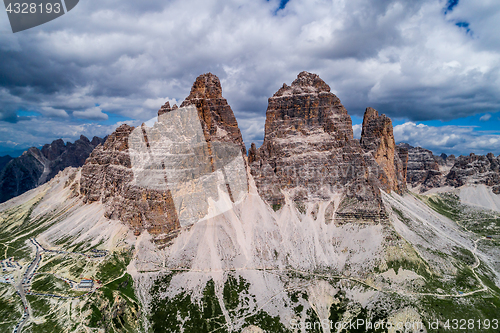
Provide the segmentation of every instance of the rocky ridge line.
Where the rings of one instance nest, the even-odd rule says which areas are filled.
[[[404,150],[408,151],[409,160],[408,160],[407,183],[412,187],[423,193],[433,188],[437,188],[445,186],[458,187],[468,184],[483,184],[491,187],[494,193],[500,194],[500,157],[495,157],[491,152],[485,156],[472,154],[465,156],[456,157],[452,155],[441,154],[440,156],[433,155],[432,151],[419,147],[414,147],[404,143],[400,143],[398,147],[401,157],[401,151]]]
[[[47,182],[53,178],[61,171],[68,167],[81,167],[94,149],[96,147],[104,142],[104,139],[95,136],[91,141],[86,137],[81,134],[80,138],[73,143],[69,142],[66,143],[61,139],[56,140],[49,144],[44,145],[41,149],[34,147],[30,148],[20,156],[9,161],[0,172],[0,202],[6,201]]]

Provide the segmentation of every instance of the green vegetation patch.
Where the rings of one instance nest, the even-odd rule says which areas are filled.
[[[65,296],[72,296],[72,290],[70,286],[65,282],[57,278],[51,274],[38,274],[34,276],[32,283],[32,291],[41,293],[50,294],[55,294]]]
[[[141,309],[134,290],[133,278],[128,273],[119,278],[105,285],[91,296],[84,308],[86,310],[90,310],[90,315],[88,319],[88,326],[95,328],[102,328],[107,332],[137,332],[140,325],[139,317]]]
[[[371,309],[369,310],[363,307],[358,303],[354,302],[347,297],[344,290],[340,290],[330,308],[330,314],[328,318],[333,325],[343,323],[357,322],[359,320],[373,323],[386,321],[389,315],[390,307],[395,306],[389,302],[380,302],[371,304]],[[381,328],[376,329],[374,328],[370,328],[366,329],[366,326],[357,326],[353,328],[347,325],[342,325],[347,328],[338,331],[342,333],[360,333],[364,332],[373,333],[377,333],[388,332]]]
[[[130,262],[131,258],[131,254],[128,250],[123,252],[117,253],[115,252],[107,256],[107,258],[101,266],[97,274],[97,279],[101,280],[104,284],[113,280],[121,276],[126,269]]]
[[[24,259],[30,260],[34,254],[34,249],[26,245],[28,239],[33,238],[42,233],[64,218],[67,213],[64,209],[60,213],[46,214],[41,216],[33,217],[32,213],[40,201],[42,197],[40,196],[13,208],[7,210],[0,213],[0,224],[3,228],[0,228],[0,242],[8,246],[6,253],[6,258],[13,257],[17,260]]]
[[[226,323],[218,300],[215,294],[215,285],[213,280],[208,281],[203,293],[202,299],[198,302],[193,302],[190,295],[184,292],[181,293],[172,298],[161,298],[158,291],[165,290],[164,286],[157,286],[165,282],[170,282],[171,277],[167,276],[156,281],[153,291],[153,299],[151,307],[152,311],[150,319],[154,332],[172,332],[199,333],[207,333],[216,330],[219,332],[229,332],[225,327]]]
[[[454,330],[445,329],[444,325],[447,320],[460,319],[468,320],[473,319],[476,323],[475,328],[463,330],[467,333],[493,332],[497,333],[499,329],[484,329],[483,326],[480,330],[477,324],[477,320],[483,321],[487,319],[489,320],[498,319],[500,304],[500,299],[496,297],[486,298],[486,293],[480,293],[472,296],[460,298],[449,298],[445,299],[428,296],[422,298],[419,303],[419,307],[425,310],[424,315],[425,322],[431,322],[440,321],[440,325],[438,329],[431,329],[427,332],[438,333],[452,332]]]
[[[427,198],[423,197],[422,199],[427,205],[440,214],[445,216],[456,222],[460,225],[480,236],[496,235],[500,235],[500,214],[494,211],[467,205],[461,203],[460,199],[457,195],[449,193],[440,193]]]
[[[257,326],[262,329],[266,332],[281,333],[285,333],[292,332],[283,325],[280,321],[280,316],[271,316],[266,312],[262,310],[251,316],[246,318],[245,321],[244,327],[248,326],[253,325]]]
[[[282,205],[280,204],[274,204],[273,203],[272,208],[275,212],[281,209]]]
[[[63,266],[67,267],[73,264],[72,259],[69,255],[52,255],[45,253],[43,254],[42,255],[42,260],[40,264],[40,266],[37,272],[44,273],[53,272],[56,267]]]
[[[233,276],[229,275],[225,283],[223,291],[223,298],[225,305],[228,310],[234,310],[238,307],[248,307],[249,296],[249,288],[250,284],[241,276],[237,279]]]
[[[14,292],[14,288],[12,286],[4,285],[0,285],[0,316],[2,322],[7,322],[6,327],[11,327],[11,323],[10,322],[14,323],[12,329],[20,319],[23,313],[23,306],[20,297]],[[7,330],[4,331],[7,332]]]

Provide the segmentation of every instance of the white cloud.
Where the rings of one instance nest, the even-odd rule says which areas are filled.
[[[41,106],[40,111],[44,116],[51,117],[53,117],[68,118],[69,116],[65,110],[57,109],[56,109],[52,107],[42,107]]]
[[[255,115],[254,117],[250,118],[242,118],[238,119],[238,125],[241,130],[243,139],[247,147],[251,147],[250,146],[252,142],[259,146],[262,144],[264,135],[264,128],[266,117],[262,116]]]
[[[90,124],[64,123],[57,120],[39,117],[33,117],[26,120],[19,121],[19,126],[12,126],[12,124],[4,122],[0,122],[0,142],[4,148],[25,148],[33,146],[39,146],[42,144],[50,143],[54,140],[61,138],[65,141],[73,142],[79,139],[80,135],[84,135],[90,139],[94,136],[98,136],[102,138],[111,133],[124,122],[119,122],[110,125]],[[132,121],[126,123],[132,126],[140,125],[136,122]]]
[[[480,121],[486,121],[490,120],[492,116],[490,115],[492,114],[486,114],[480,117]]]
[[[107,120],[109,116],[101,111],[103,110],[99,107],[92,107],[94,108],[90,108],[83,111],[74,111],[73,114],[76,118],[92,120]]]
[[[460,154],[467,155],[472,152],[479,154],[485,154],[489,152],[496,154],[500,154],[500,135],[485,133],[478,133],[474,127],[448,126],[435,127],[411,122],[408,122],[394,127],[394,134],[396,142],[403,142],[408,143],[413,146],[419,146],[431,150],[436,154],[444,153],[451,154]]]
[[[356,124],[352,126],[353,128],[353,134],[354,138],[360,139],[361,137],[362,128],[362,124]]]

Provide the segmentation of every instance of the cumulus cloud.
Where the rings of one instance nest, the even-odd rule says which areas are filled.
[[[96,106],[97,107],[90,108],[83,111],[74,111],[73,114],[76,118],[92,120],[106,120],[108,119],[108,115],[104,113],[103,113],[101,108]]]
[[[444,153],[451,154],[458,154],[468,155],[471,151],[480,154],[485,154],[492,152],[497,155],[500,154],[500,135],[496,134],[476,132],[474,127],[448,126],[435,127],[411,122],[408,122],[394,127],[394,134],[396,142],[406,142],[413,146],[419,146],[431,150],[436,154]]]
[[[356,124],[352,126],[353,128],[353,134],[354,138],[359,138],[357,139],[361,138],[362,126],[362,124]]]
[[[264,135],[265,116],[261,116],[254,114],[250,114],[249,118],[247,114],[246,117],[239,117],[238,124],[242,132],[242,136],[245,143],[248,149],[250,147],[251,143],[255,143],[258,147],[262,144]]]
[[[22,129],[22,121],[16,113],[20,110],[36,111],[45,116],[42,107],[62,110],[81,118],[102,121],[108,116],[101,111],[89,111],[96,105],[110,113],[142,122],[154,117],[159,107],[167,100],[183,101],[197,75],[210,71],[221,77],[224,95],[234,110],[246,141],[262,141],[267,100],[284,82],[290,83],[301,70],[317,72],[332,88],[352,115],[361,115],[368,105],[390,116],[417,121],[435,119],[445,120],[499,111],[500,105],[500,2],[486,0],[449,2],[432,0],[415,1],[401,0],[372,1],[368,0],[334,1],[311,0],[295,1],[151,0],[125,0],[119,1],[103,0],[98,3],[81,2],[69,13],[56,20],[25,32],[0,34],[0,119]],[[9,31],[7,20],[1,20],[0,30]],[[458,25],[465,21],[472,34]],[[72,119],[58,118],[62,124]]]
[[[40,108],[40,112],[45,116],[49,117],[53,117],[68,118],[69,116],[65,110],[57,109],[56,109],[52,107],[49,107],[45,106],[47,107],[42,107]]]
[[[486,121],[490,120],[492,116],[490,115],[492,114],[486,114],[480,117],[480,121]]]

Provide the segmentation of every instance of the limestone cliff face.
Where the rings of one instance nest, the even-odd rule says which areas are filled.
[[[211,73],[201,75],[197,78],[191,90],[190,94],[180,106],[183,107],[190,105],[196,106],[207,142],[217,141],[222,142],[236,143],[240,145],[243,153],[246,154],[246,149],[243,142],[242,136],[233,112],[227,101],[222,95],[222,90],[219,78]]]
[[[166,234],[180,228],[169,190],[162,191],[152,190],[134,186],[132,182],[134,177],[129,154],[128,139],[134,128],[124,124],[117,128],[114,133],[109,136],[104,144],[95,149],[87,160],[82,169],[82,174],[80,184],[80,192],[84,197],[84,202],[89,203],[100,201],[106,206],[106,217],[120,220],[130,225],[133,230],[139,232],[145,229],[154,235]]]
[[[381,169],[378,176],[382,188],[388,192],[395,191],[401,194],[406,188],[406,172],[404,164],[396,150],[396,146],[393,133],[393,128],[391,119],[384,114],[380,115],[375,109],[369,107],[365,110],[361,138],[361,145],[365,151],[370,152],[374,157]]]
[[[402,160],[404,156],[408,156],[407,183],[421,192],[425,192],[433,188],[445,186],[460,187],[467,184],[483,184],[492,187],[493,193],[500,194],[500,157],[496,157],[491,153],[484,156],[472,154],[468,156],[462,156],[456,157],[452,155],[441,154],[440,156],[436,156],[429,150],[419,147],[413,147],[405,143],[401,143],[397,146],[398,154]]]
[[[426,149],[419,147],[414,147],[404,143],[400,143],[398,150],[408,150],[407,177],[407,183],[413,187],[420,187],[420,191],[424,192],[432,188],[441,186],[443,182],[443,175],[440,169],[440,167],[432,152]]]
[[[408,148],[397,144],[396,148],[396,152],[402,164],[402,172],[404,179],[405,184],[407,184],[408,180],[408,171],[409,153]]]
[[[456,160],[450,171],[446,177],[446,184],[452,186],[458,187],[467,184],[483,184],[488,186],[492,186],[493,192],[500,195],[500,157],[495,157],[491,152],[485,156],[472,154],[468,156],[459,156]]]
[[[109,136],[105,143],[93,152],[83,167],[80,190],[85,202],[101,201],[105,204],[107,217],[119,219],[128,224],[139,234],[143,230],[147,230],[156,237],[156,241],[165,242],[172,238],[181,226],[172,193],[167,186],[145,186],[137,183],[137,172],[131,162],[132,150],[131,143],[136,144],[138,140],[144,142],[147,147],[145,154],[150,154],[149,149],[155,139],[154,135],[163,136],[158,131],[166,127],[161,124],[150,130],[143,125],[138,132],[132,127],[125,125],[120,126],[113,134]],[[200,134],[208,145],[208,152],[201,151],[202,155],[212,161],[212,168],[206,172],[211,172],[220,166],[216,165],[215,154],[223,155],[228,153],[228,149],[220,143],[231,143],[238,146],[237,150],[245,151],[240,131],[233,113],[226,100],[222,97],[219,79],[215,75],[208,73],[197,78],[189,95],[181,106],[195,105],[198,115],[199,119],[193,119],[200,122],[201,127]],[[163,148],[161,142],[157,142],[155,148],[156,153],[171,152],[182,146],[166,147],[175,143],[167,140]],[[168,119],[166,114],[178,109],[175,105],[171,108],[168,102],[158,112],[159,118]],[[161,174],[161,167],[168,168],[168,161],[161,165],[158,174]],[[167,185],[170,180],[162,178]],[[142,174],[147,174],[147,170],[141,170]],[[136,136],[142,131],[145,135]],[[179,160],[171,160],[175,164]],[[152,172],[159,169],[152,168]]]
[[[283,191],[288,192],[292,200],[299,201],[330,198],[332,192],[343,193],[343,200],[336,215],[348,218],[364,217],[370,219],[377,219],[384,214],[377,178],[371,173],[378,168],[373,156],[363,151],[358,140],[353,139],[351,118],[337,96],[330,92],[330,87],[315,74],[301,72],[291,86],[284,85],[270,98],[266,116],[265,135],[263,145],[257,150],[252,146],[249,157],[249,164],[260,195],[271,205],[282,205],[285,199]]]

